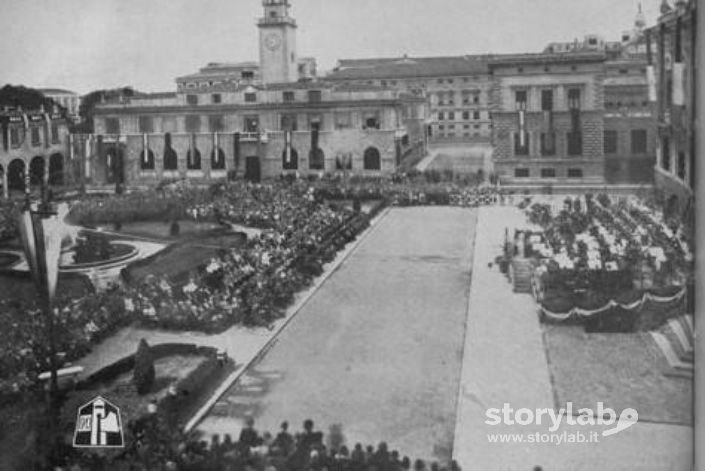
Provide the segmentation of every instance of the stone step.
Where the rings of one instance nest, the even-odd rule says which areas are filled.
[[[692,377],[693,371],[693,363],[683,362],[678,356],[671,345],[671,344],[665,335],[656,331],[652,331],[650,334],[654,341],[665,357],[670,366],[676,371],[690,374]]]
[[[693,338],[686,331],[687,327],[684,329],[683,323],[685,322],[683,318],[679,317],[680,318],[671,318],[668,322],[668,326],[674,334],[679,344],[681,350],[685,352],[693,352]]]

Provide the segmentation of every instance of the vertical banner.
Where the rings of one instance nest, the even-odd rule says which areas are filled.
[[[29,206],[19,213],[18,222],[18,227],[20,238],[27,262],[29,266],[30,272],[36,285],[39,286],[40,282],[37,261],[37,251],[36,242],[34,238],[33,221],[31,214],[31,209]]]
[[[292,140],[291,132],[290,130],[286,130],[284,134],[285,144],[285,162],[288,164],[292,163],[291,162],[291,138]]]
[[[45,141],[44,139],[45,148],[49,148],[51,144],[50,127],[51,119],[49,114],[47,113],[43,113],[44,123],[44,131]]]
[[[684,89],[684,63],[680,62],[675,62],[672,69],[673,75],[673,80],[672,103],[678,106],[682,106],[685,104]]]
[[[236,132],[233,137],[234,147],[234,168],[236,172],[239,168],[240,162],[240,153],[241,155],[240,146],[240,133]]]
[[[647,74],[648,94],[648,100],[653,103],[657,101],[657,94],[656,83],[655,70],[653,65],[648,65],[646,70]]]
[[[48,215],[38,214],[36,213],[32,215],[37,232],[37,264],[39,269],[39,273],[45,276],[44,280],[46,283],[46,292],[49,300],[53,300],[55,294],[58,277],[59,261],[61,249],[60,223],[56,214]]]
[[[522,148],[526,146],[525,123],[525,114],[524,110],[520,110],[519,113],[519,144]]]
[[[142,145],[142,156],[143,168],[147,168],[146,167],[149,163],[149,157],[148,153],[149,145],[148,136],[145,132],[145,134],[143,134]]]

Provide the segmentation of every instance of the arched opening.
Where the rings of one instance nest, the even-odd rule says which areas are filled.
[[[64,185],[64,159],[63,155],[59,153],[55,153],[50,156],[49,165],[49,184],[59,186]]]
[[[8,188],[11,190],[17,190],[24,191],[25,187],[25,163],[20,159],[16,159],[11,161],[8,167]]]
[[[211,169],[216,170],[221,170],[225,169],[225,155],[224,151],[220,148],[215,148],[211,153]]]
[[[298,170],[298,154],[296,150],[292,147],[289,152],[285,149],[282,154],[282,166],[284,170]]]
[[[106,178],[108,183],[113,184],[120,184],[124,183],[124,152],[122,148],[114,146],[111,146],[106,152]]]
[[[314,170],[324,170],[325,166],[325,155],[322,149],[318,148],[311,150],[309,154],[309,169]]]
[[[140,165],[141,169],[146,171],[155,169],[155,159],[153,151],[148,148],[142,151],[141,156]]]
[[[35,186],[35,185],[39,186],[43,184],[43,180],[45,172],[45,161],[43,157],[39,156],[35,156],[30,162],[30,185]]]
[[[171,146],[171,134],[166,132],[165,136],[163,160],[164,162],[164,170],[178,170],[178,156],[175,150]]]
[[[363,162],[365,170],[381,170],[381,162],[380,153],[378,149],[374,147],[370,147],[365,150],[364,155],[364,162]]]
[[[196,148],[192,148],[187,153],[187,170],[201,170],[201,152]]]

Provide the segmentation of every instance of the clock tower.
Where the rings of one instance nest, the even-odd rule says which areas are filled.
[[[258,24],[260,35],[260,73],[264,83],[275,83],[294,82],[298,80],[298,58],[296,52],[296,21],[289,14],[289,0],[263,0],[264,12],[264,17],[260,18]]]

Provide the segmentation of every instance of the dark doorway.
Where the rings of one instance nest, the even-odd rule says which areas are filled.
[[[254,156],[246,157],[245,180],[256,183],[261,180],[261,168],[260,161],[259,157]]]
[[[64,185],[64,160],[63,155],[59,153],[56,153],[51,155],[49,162],[49,184],[59,186]]]
[[[30,165],[30,185],[35,186],[40,186],[43,184],[43,180],[45,172],[45,162],[44,158],[40,156],[36,156],[31,160]]]
[[[19,159],[16,159],[9,163],[8,170],[8,188],[11,190],[17,190],[24,191],[25,187],[25,162]]]
[[[122,148],[113,146],[108,149],[106,153],[106,176],[108,184],[120,184],[124,183],[124,152]]]

